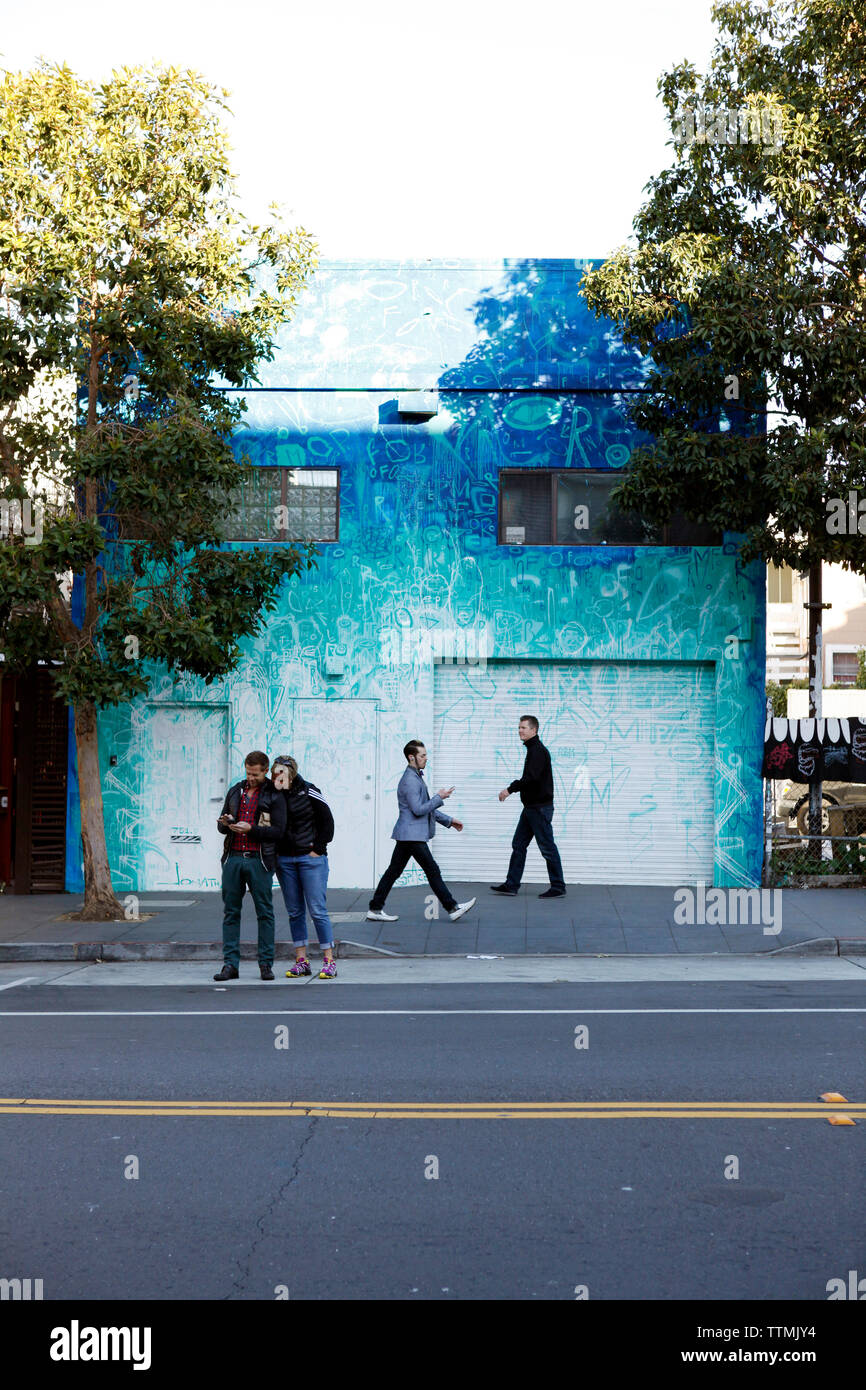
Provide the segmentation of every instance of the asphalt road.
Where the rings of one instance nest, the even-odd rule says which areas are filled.
[[[329,984],[294,982],[269,990],[256,982],[221,991],[198,984],[72,988],[36,981],[0,992],[0,1095],[0,1181],[0,1277],[43,1278],[45,1299],[292,1299],[572,1299],[583,1285],[591,1299],[827,1300],[826,1281],[866,1267],[863,1173],[866,1103],[866,979],[819,978],[808,980],[637,983]],[[844,1095],[856,1126],[833,1126],[826,1117],[847,1107],[818,1101],[828,1090]]]

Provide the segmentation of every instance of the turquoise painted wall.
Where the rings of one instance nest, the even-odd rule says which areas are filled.
[[[262,377],[262,389],[243,393],[248,407],[235,444],[257,464],[340,469],[339,543],[321,547],[317,570],[284,585],[279,606],[233,676],[212,686],[155,672],[150,701],[171,701],[181,720],[189,703],[225,706],[229,782],[240,776],[244,753],[258,745],[275,754],[308,734],[297,727],[298,699],[369,701],[378,712],[376,747],[352,749],[354,760],[376,762],[376,872],[387,849],[401,743],[421,729],[433,739],[433,663],[420,634],[434,630],[472,632],[487,652],[490,672],[498,659],[533,661],[711,663],[715,693],[714,762],[714,881],[720,885],[757,885],[762,860],[760,763],[764,702],[764,567],[741,565],[733,542],[709,548],[507,547],[496,544],[498,473],[502,467],[621,468],[638,439],[623,413],[628,390],[639,389],[644,365],[618,342],[615,331],[589,317],[577,291],[582,262],[518,262],[486,267],[422,263],[386,268],[366,264],[325,267]],[[218,843],[187,852],[168,836],[171,780],[155,789],[151,707],[139,701],[100,716],[100,744],[111,861],[117,889],[218,886]],[[396,392],[407,385],[439,391],[439,412],[428,424],[406,424],[396,413]],[[77,829],[71,805],[69,887],[77,887]],[[682,767],[682,797],[689,797],[688,767]],[[331,678],[336,658],[345,674]],[[178,824],[175,837],[197,828]],[[199,855],[191,870],[183,854]],[[202,766],[215,767],[213,748]]]

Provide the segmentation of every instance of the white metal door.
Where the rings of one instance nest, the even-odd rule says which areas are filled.
[[[139,851],[139,889],[168,890],[181,888],[218,889],[221,881],[220,859],[224,841],[215,826],[227,791],[228,709],[224,706],[150,703],[143,710],[143,776],[141,817],[132,834]]]
[[[554,776],[554,835],[561,854],[566,882],[684,885],[713,877],[715,706],[713,667],[680,663],[541,663],[489,663],[486,669],[441,665],[435,669],[435,742],[428,779],[430,787],[453,784],[457,787],[445,810],[466,822],[463,833],[443,829],[436,834],[435,851],[447,880],[497,882],[505,879],[513,833],[521,810],[518,794],[500,804],[497,791],[521,775],[525,753],[516,732],[520,715],[535,714],[540,722],[540,737],[551,753]],[[528,854],[524,882],[547,882],[546,867],[533,841]]]
[[[298,761],[300,774],[320,788],[333,813],[335,824],[335,839],[329,847],[329,887],[373,889],[374,883],[374,864],[377,725],[377,707],[374,701],[354,700],[297,699],[293,703],[293,733],[289,752]]]

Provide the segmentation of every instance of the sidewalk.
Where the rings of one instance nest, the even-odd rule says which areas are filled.
[[[510,956],[562,954],[597,955],[703,955],[777,952],[840,955],[866,954],[866,888],[778,890],[767,902],[780,907],[781,932],[767,935],[761,925],[677,925],[673,919],[677,904],[672,887],[570,885],[566,898],[538,901],[543,885],[525,885],[516,898],[499,897],[485,884],[453,884],[459,901],[477,896],[476,906],[457,924],[440,911],[439,920],[425,919],[426,885],[393,889],[386,908],[400,917],[394,924],[365,922],[369,891],[334,889],[327,895],[340,955],[459,956],[474,954]],[[94,924],[57,920],[81,905],[80,895],[0,895],[0,961],[220,959],[222,906],[219,893],[189,891],[185,893],[143,893],[139,899],[140,921]],[[286,913],[279,893],[274,895],[279,960],[293,955]],[[255,959],[256,924],[251,900],[245,897],[242,922],[242,955]]]

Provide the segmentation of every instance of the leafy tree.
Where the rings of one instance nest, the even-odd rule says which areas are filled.
[[[773,716],[784,717],[787,713],[787,687],[775,681],[766,682],[765,691],[766,697],[771,700]]]
[[[237,665],[240,640],[256,632],[285,578],[313,563],[310,546],[231,551],[222,544],[231,496],[243,475],[229,442],[244,405],[218,388],[249,385],[315,265],[314,245],[303,229],[285,230],[276,209],[266,225],[251,224],[238,210],[222,119],[226,95],[190,71],[124,68],[100,86],[80,81],[67,67],[43,65],[28,74],[4,74],[0,94],[0,495],[7,523],[0,551],[0,644],[12,669],[52,659],[58,693],[73,706],[80,783],[85,882],[84,918],[101,920],[124,915],[113,891],[107,858],[96,734],[96,710],[147,691],[146,660],[213,681]]]
[[[636,244],[622,248],[582,282],[590,307],[616,321],[626,341],[651,354],[655,365],[631,411],[635,423],[655,436],[652,445],[635,450],[617,500],[661,522],[680,508],[692,519],[743,534],[742,555],[813,571],[825,559],[866,573],[866,352],[866,19],[861,0],[725,0],[712,8],[719,32],[707,76],[685,61],[661,77],[658,87],[673,127],[674,163],[648,184],[648,200],[635,219]],[[831,515],[831,499],[845,499],[845,528],[833,528]],[[850,492],[865,502],[852,529]],[[759,425],[767,403],[772,427],[765,433]]]

